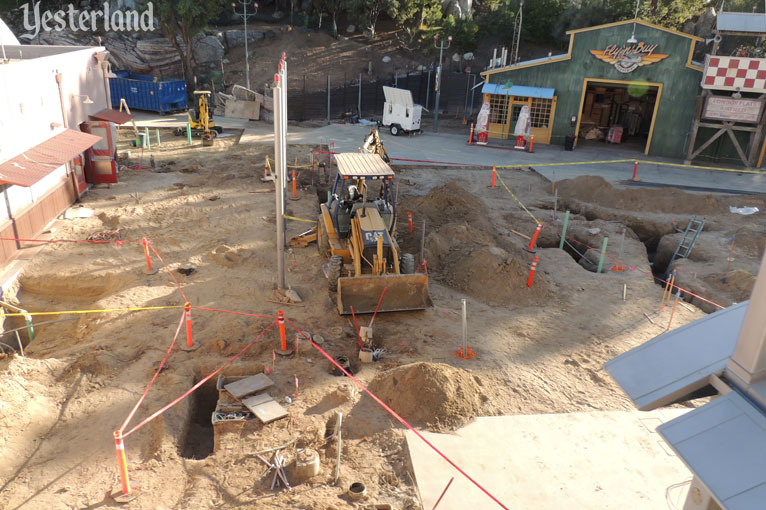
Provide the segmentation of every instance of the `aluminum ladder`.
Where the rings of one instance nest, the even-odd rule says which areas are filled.
[[[684,232],[684,234],[671,259],[668,266],[677,258],[688,258],[695,243],[706,222],[706,218],[699,220],[696,219],[696,215],[693,215],[690,220]]]

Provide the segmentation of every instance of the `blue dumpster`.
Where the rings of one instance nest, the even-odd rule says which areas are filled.
[[[138,109],[163,113],[178,110],[185,110],[187,106],[186,85],[184,80],[175,79],[163,80],[152,76],[132,74],[127,71],[116,71],[117,78],[109,78],[112,107],[119,107],[120,100],[124,98],[131,109]]]

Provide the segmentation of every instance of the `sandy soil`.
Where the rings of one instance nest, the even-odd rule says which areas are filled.
[[[666,330],[671,309],[659,310],[663,289],[653,281],[649,256],[664,253],[694,212],[710,219],[690,258],[678,264],[681,286],[697,284],[705,298],[726,303],[745,296],[764,246],[764,213],[742,218],[715,204],[762,205],[763,197],[691,197],[673,190],[627,190],[619,201],[604,202],[615,193],[597,182],[559,182],[559,213],[554,221],[552,184],[532,170],[503,170],[502,179],[544,224],[537,247],[539,262],[533,288],[526,288],[527,269],[534,256],[524,251],[536,223],[502,187],[488,189],[489,171],[476,169],[400,168],[400,212],[414,212],[415,230],[409,234],[405,213],[400,215],[397,233],[404,250],[418,255],[423,239],[434,308],[424,311],[380,315],[375,321],[375,343],[386,350],[380,363],[352,366],[361,381],[372,386],[403,417],[431,430],[449,430],[477,416],[631,409],[631,404],[603,370],[602,363]],[[255,420],[214,431],[209,418],[218,398],[213,380],[126,439],[129,470],[139,489],[130,509],[245,508],[356,509],[346,490],[354,480],[366,484],[370,503],[390,503],[396,509],[420,508],[404,443],[404,429],[347,378],[332,376],[322,355],[303,343],[297,356],[276,360],[272,395],[279,401],[294,394],[288,417],[264,426]],[[76,318],[38,328],[23,357],[0,358],[0,508],[95,508],[113,504],[107,495],[118,483],[112,435],[144,391],[179,326],[181,309],[46,316],[45,320]],[[175,139],[152,151],[157,165],[152,171],[122,170],[119,184],[90,189],[80,205],[94,210],[94,216],[59,223],[55,238],[84,239],[97,232],[120,229],[123,240],[149,239],[193,306],[273,316],[281,306],[269,301],[275,298],[274,193],[259,178],[270,147],[241,144],[232,136],[207,149]],[[32,311],[46,311],[183,305],[185,299],[166,270],[147,276],[140,242],[116,245],[48,244],[25,269],[16,286],[2,297]],[[182,394],[257,339],[223,374],[228,377],[270,370],[278,339],[267,318],[193,310],[195,351],[174,350],[131,426]],[[358,347],[350,320],[337,316],[315,246],[289,252],[287,281],[305,302],[283,307],[289,320],[311,333],[323,335],[326,352],[356,359]],[[296,439],[285,451],[292,458],[305,447],[320,452],[321,473],[290,491],[269,490],[271,480],[255,453]],[[572,249],[558,250],[563,203],[574,211],[569,230],[573,246],[590,261],[605,235],[610,237],[607,254],[625,261],[625,267],[609,258],[601,275]],[[318,191],[302,183],[299,200],[286,203],[290,216],[316,218]],[[326,436],[337,411],[343,411],[343,449],[339,484],[332,484],[337,444]],[[469,340],[478,357],[464,361],[453,354],[462,342],[461,299],[467,300]],[[674,311],[673,328],[705,315],[699,308],[684,303]],[[289,147],[288,159],[306,163],[310,147]],[[731,269],[720,246],[735,233],[736,241]],[[289,234],[302,233],[307,223],[290,222]],[[187,277],[176,271],[184,263],[197,269]],[[299,182],[311,183],[307,171]],[[674,209],[687,202],[695,208]]]

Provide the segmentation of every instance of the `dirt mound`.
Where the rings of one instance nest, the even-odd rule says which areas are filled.
[[[719,198],[708,194],[692,194],[670,187],[658,189],[616,189],[600,176],[581,176],[576,178],[563,180],[558,183],[559,197],[568,208],[571,200],[596,204],[603,207],[634,211],[705,215],[724,213],[728,211],[728,205]]]
[[[717,291],[727,293],[730,298],[735,302],[739,302],[750,299],[751,293],[756,279],[755,275],[740,269],[718,274],[711,274],[705,277],[704,281]]]
[[[755,258],[760,258],[766,249],[766,229],[760,229],[749,227],[744,227],[735,232],[735,249]]]
[[[408,206],[421,217],[425,217],[429,230],[450,223],[470,223],[475,228],[480,228],[491,225],[488,220],[488,212],[487,208],[481,199],[464,189],[456,182],[452,181],[446,184],[432,188],[426,195],[413,199]]]
[[[465,224],[450,224],[427,236],[426,245],[426,255],[433,278],[442,283],[467,294],[482,302],[489,304],[532,304],[542,301],[548,293],[548,284],[544,276],[538,273],[531,289],[526,286],[532,256],[510,246],[508,251],[495,245],[489,235],[471,228]]]
[[[20,285],[23,292],[36,295],[81,300],[86,300],[98,299],[130,285],[133,279],[128,273],[111,270],[87,273],[83,272],[65,274],[59,273],[49,273],[42,271],[35,271],[27,270],[20,276]]]
[[[369,386],[370,390],[413,426],[419,426],[435,432],[441,432],[460,428],[477,416],[486,400],[481,391],[482,384],[479,378],[463,370],[439,363],[419,362],[398,367],[382,373],[375,377]]]

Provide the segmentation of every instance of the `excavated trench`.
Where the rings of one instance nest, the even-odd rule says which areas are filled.
[[[189,396],[190,402],[190,410],[188,427],[182,444],[179,449],[182,457],[188,459],[201,460],[206,458],[214,452],[214,434],[212,420],[212,416],[216,408],[219,396],[216,386],[216,379],[212,378],[201,386]],[[197,383],[199,378],[194,378]]]
[[[218,408],[226,409],[234,403],[240,405],[236,399],[226,392],[222,392],[218,387],[219,377],[223,385],[227,383],[242,377],[263,373],[265,368],[264,364],[241,360],[230,366],[203,384],[188,396],[189,404],[184,416],[183,425],[185,429],[178,446],[178,450],[181,457],[194,460],[203,460],[219,449],[221,437],[233,431],[238,431],[246,422],[248,427],[260,427],[260,422],[250,416],[245,422],[225,421],[218,421],[215,425],[213,417]],[[194,378],[189,380],[190,387],[195,384],[214,371],[227,360],[222,358],[217,362],[211,362],[199,368],[195,373]]]

